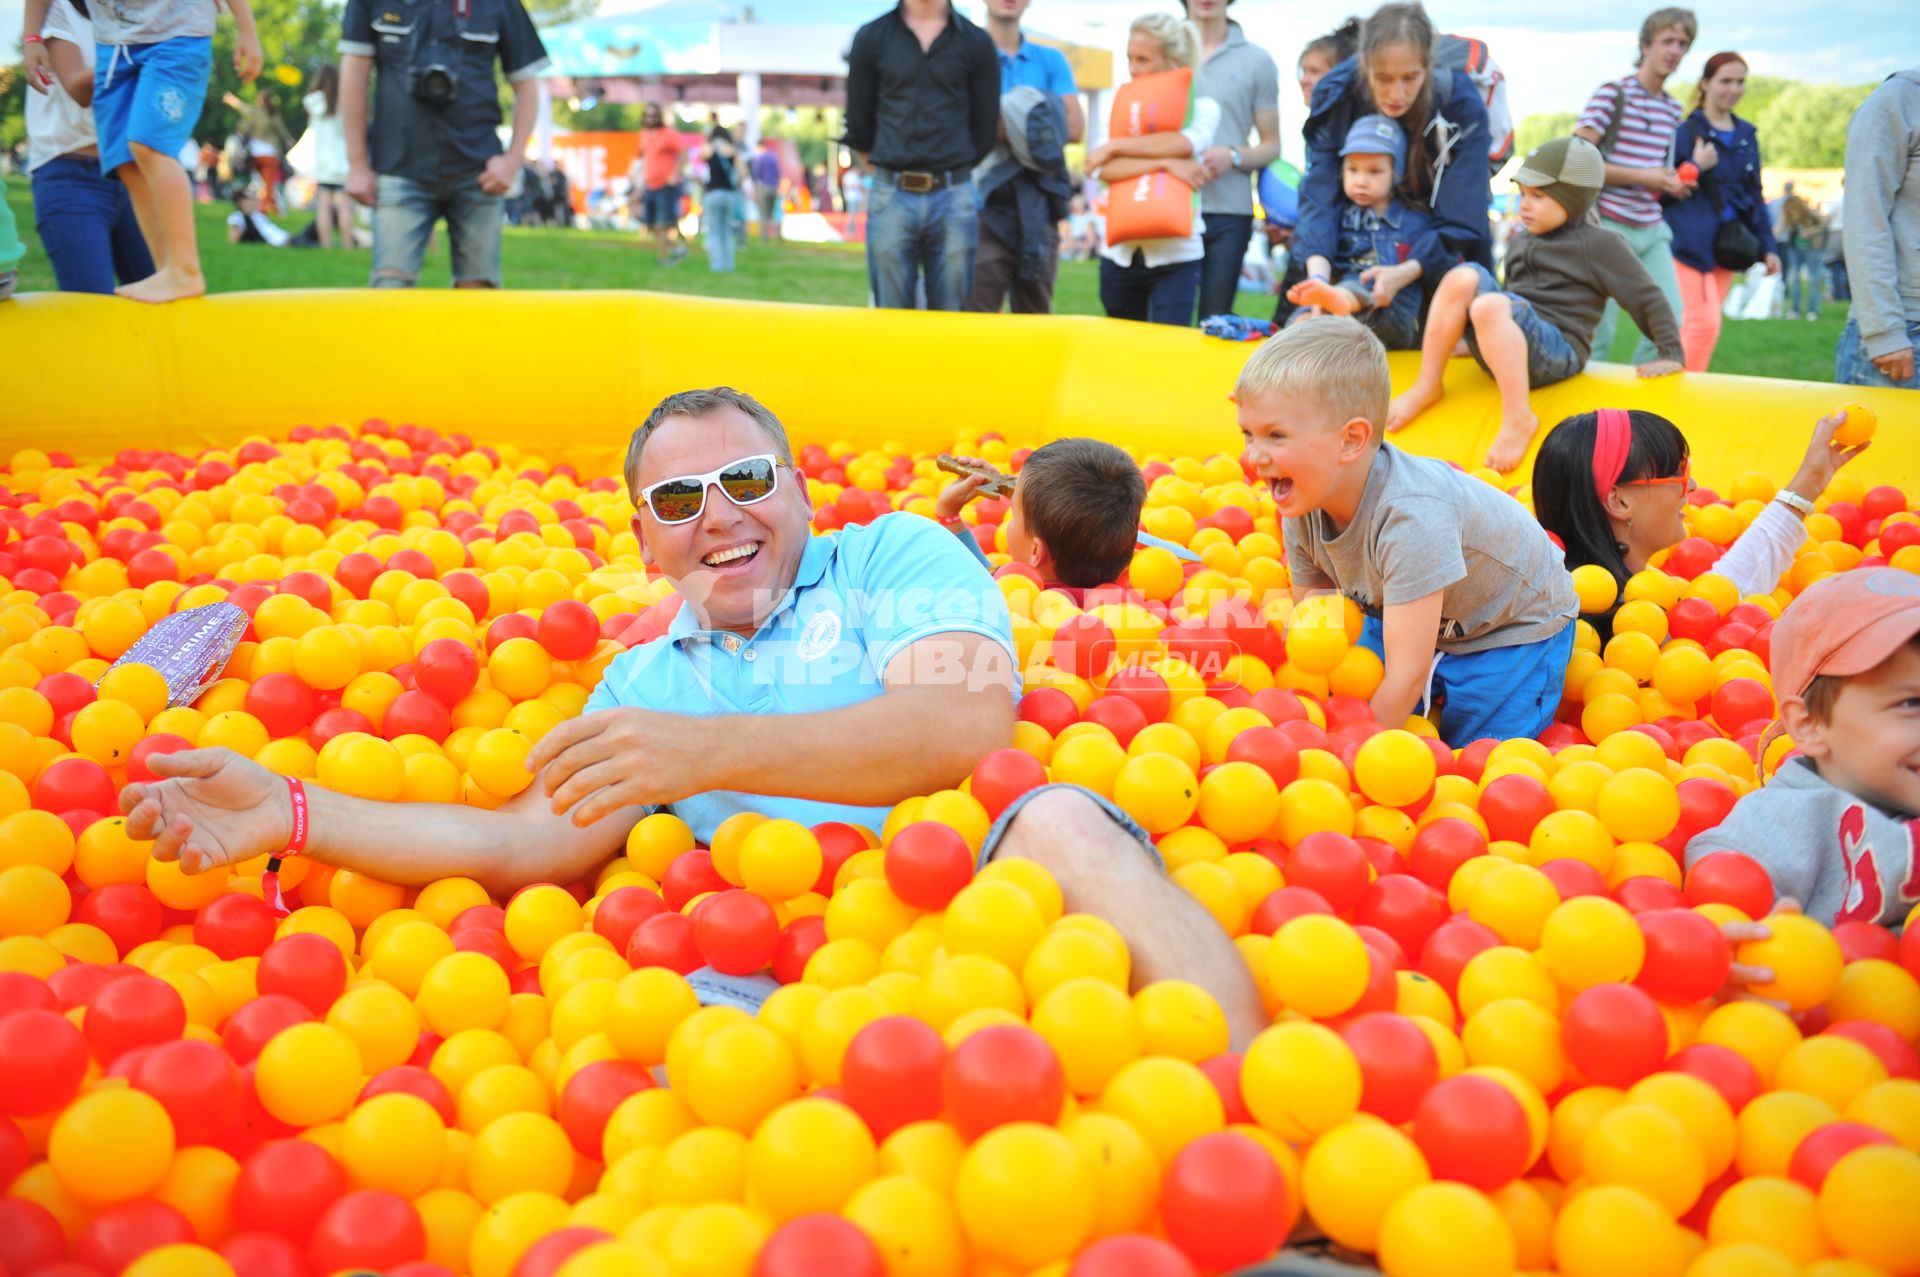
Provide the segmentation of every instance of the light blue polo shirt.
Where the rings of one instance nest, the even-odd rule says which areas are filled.
[[[1003,94],[1016,87],[1028,86],[1040,89],[1053,96],[1069,96],[1078,91],[1069,62],[1060,50],[1030,41],[1023,34],[1018,51],[1013,56],[998,50]]]
[[[582,712],[625,706],[693,716],[815,713],[853,705],[883,694],[882,672],[901,649],[943,631],[981,633],[1004,647],[1011,662],[1014,650],[1009,612],[997,585],[946,529],[918,515],[896,511],[868,524],[809,539],[792,586],[753,638],[701,628],[693,606],[682,606],[663,636],[616,657]],[[724,819],[744,810],[813,825],[838,820],[880,831],[890,809],[727,791],[709,791],[669,805],[704,845]]]

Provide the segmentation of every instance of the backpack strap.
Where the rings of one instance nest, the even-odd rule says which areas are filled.
[[[1614,107],[1607,126],[1603,133],[1599,147],[1604,158],[1610,154],[1619,137],[1624,119],[1624,85],[1617,82],[1612,85],[1615,92]]]

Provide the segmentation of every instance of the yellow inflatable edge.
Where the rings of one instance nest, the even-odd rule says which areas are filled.
[[[158,308],[98,297],[28,294],[0,307],[0,346],[10,388],[0,398],[0,456],[29,445],[99,458],[126,446],[191,451],[312,424],[383,418],[520,446],[548,460],[612,470],[629,434],[666,393],[725,384],[753,393],[783,419],[795,441],[941,449],[965,426],[999,431],[1018,443],[1092,434],[1147,455],[1238,452],[1232,384],[1253,346],[1206,338],[1197,332],[1087,317],[986,316],[832,308],[617,291],[462,293],[447,291],[302,290],[230,294]],[[1879,414],[1879,431],[1858,472],[1870,483],[1895,483],[1920,498],[1920,393],[1701,373],[1641,381],[1630,367],[1604,366],[1532,396],[1544,429],[1568,414],[1603,406],[1652,409],[1676,421],[1692,442],[1697,476],[1723,486],[1754,470],[1783,483],[1798,463],[1815,420],[1844,402],[1862,402]],[[1478,466],[1500,423],[1493,382],[1471,360],[1453,360],[1446,375],[1447,397],[1394,440],[1408,450]],[[1392,356],[1396,389],[1413,377],[1416,355]]]

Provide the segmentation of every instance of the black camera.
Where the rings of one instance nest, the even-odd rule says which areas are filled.
[[[434,64],[416,70],[411,74],[410,90],[413,97],[424,104],[437,108],[445,108],[453,102],[457,88],[458,80],[457,73],[446,64]]]

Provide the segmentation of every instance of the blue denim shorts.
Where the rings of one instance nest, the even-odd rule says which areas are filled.
[[[1430,677],[1424,709],[1439,705],[1439,736],[1450,746],[1460,749],[1478,739],[1534,738],[1550,724],[1563,696],[1566,671],[1573,650],[1576,627],[1571,619],[1557,634],[1535,642],[1462,654],[1439,654]],[[1382,629],[1379,619],[1367,617],[1359,644],[1385,659]]]
[[[983,842],[977,859],[976,870],[983,868],[991,861],[1015,816],[1034,797],[1050,790],[1069,789],[1080,793],[1097,805],[1126,833],[1140,843],[1145,851],[1164,869],[1164,860],[1153,843],[1150,835],[1122,809],[1110,800],[1084,787],[1066,783],[1050,783],[1039,786],[1016,798],[993,823]]]
[[[676,182],[661,187],[648,189],[644,192],[642,202],[643,224],[650,229],[661,229],[676,226],[680,218],[682,199],[682,186]]]
[[[1540,317],[1532,304],[1520,296],[1501,290],[1492,272],[1479,263],[1462,263],[1476,272],[1479,277],[1477,296],[1500,291],[1510,300],[1513,319],[1525,337],[1528,353],[1529,388],[1538,388],[1567,380],[1582,371],[1584,363],[1558,328]],[[1474,328],[1469,324],[1464,335],[1470,352],[1482,369],[1490,372],[1482,355]]]
[[[110,174],[133,161],[131,143],[137,142],[170,159],[177,157],[192,134],[206,98],[212,66],[211,38],[183,37],[145,44],[98,47],[93,105],[102,173]]]
[[[390,174],[379,174],[377,181],[371,287],[410,287],[415,286],[434,225],[444,217],[448,228],[452,282],[479,281],[499,288],[504,198],[481,190],[476,174],[433,185]]]

